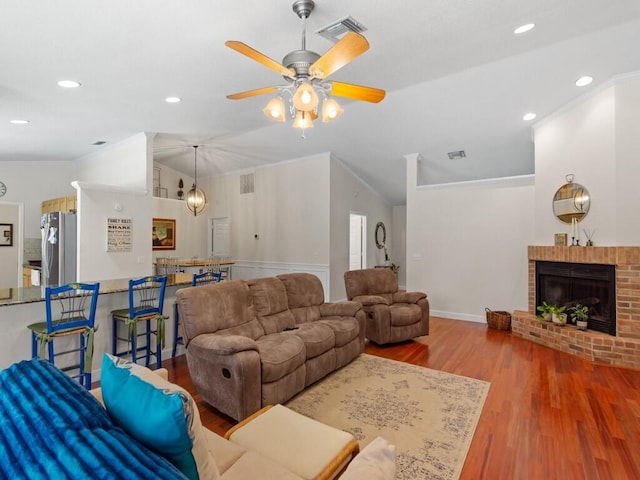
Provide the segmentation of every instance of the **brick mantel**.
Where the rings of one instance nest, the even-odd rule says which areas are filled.
[[[528,246],[529,271],[528,312],[513,312],[512,329],[515,335],[591,360],[609,364],[636,368],[640,368],[640,247],[582,247]],[[535,261],[545,261],[611,265],[615,265],[616,293],[616,313],[617,333],[616,337],[592,331],[582,332],[571,326],[557,327],[535,319],[536,308],[535,301]]]

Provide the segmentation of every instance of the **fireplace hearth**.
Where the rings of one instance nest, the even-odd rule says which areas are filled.
[[[564,306],[568,309],[578,304],[587,306],[589,315],[588,329],[598,331],[616,336],[615,285],[615,265],[610,265],[539,261],[535,261],[536,279],[536,305],[541,305],[543,301],[549,304]]]
[[[640,369],[640,247],[596,247],[528,246],[529,270],[529,288],[528,311],[513,311],[511,326],[514,335],[570,354],[586,360],[609,365]],[[542,262],[569,264],[570,272],[574,265],[585,265],[590,268],[596,266],[606,266],[614,269],[614,283],[610,285],[608,307],[605,307],[605,293],[599,291],[602,287],[577,293],[571,293],[565,298],[557,294],[558,286],[555,278],[550,281],[553,294],[545,301],[562,304],[586,300],[598,305],[603,317],[608,311],[615,316],[611,334],[594,330],[592,321],[587,331],[580,331],[574,325],[558,326],[551,323],[539,321],[536,317],[536,308],[540,303],[538,295],[539,283],[536,279],[537,264]]]

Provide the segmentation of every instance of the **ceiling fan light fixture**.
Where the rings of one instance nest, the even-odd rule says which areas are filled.
[[[283,99],[279,97],[275,97],[271,99],[263,110],[263,113],[271,120],[278,122],[284,122],[286,118],[285,114],[286,108]]]
[[[308,112],[315,109],[319,102],[319,98],[312,85],[307,81],[303,81],[297,88],[292,100],[295,108],[302,111]]]
[[[313,128],[313,122],[311,113],[304,111],[298,110],[294,119],[293,128],[304,129]]]
[[[343,114],[344,110],[337,101],[332,98],[328,98],[324,100],[322,110],[322,119],[323,123],[327,123],[332,121],[338,118]]]

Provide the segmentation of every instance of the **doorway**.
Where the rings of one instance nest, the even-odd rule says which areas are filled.
[[[209,218],[208,241],[208,257],[230,257],[230,217],[218,217],[216,218]]]
[[[349,248],[349,270],[366,269],[366,246],[367,242],[366,235],[367,230],[366,227],[367,219],[365,215],[350,213]]]

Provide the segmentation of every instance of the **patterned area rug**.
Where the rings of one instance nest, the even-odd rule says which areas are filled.
[[[380,435],[396,446],[398,479],[458,479],[490,385],[486,382],[369,355],[363,353],[358,359],[303,392],[287,403],[287,407],[322,422],[352,433],[362,448]]]

